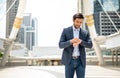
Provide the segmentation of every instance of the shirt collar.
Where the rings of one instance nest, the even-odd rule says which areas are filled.
[[[77,30],[80,31],[80,28],[78,28],[76,29],[73,24],[73,30]]]

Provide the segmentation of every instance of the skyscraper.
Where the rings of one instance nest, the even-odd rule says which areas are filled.
[[[6,37],[8,38],[12,29],[14,20],[16,15],[19,3],[19,0],[16,0],[16,1],[9,11],[6,16]],[[8,10],[15,0],[9,0],[5,1],[7,2],[6,6],[6,10]]]
[[[36,37],[35,39],[34,27],[32,25],[32,17],[31,13],[28,13],[24,14],[24,15],[21,27],[19,32],[18,33],[16,40],[16,42],[21,42],[19,43],[25,44],[26,47],[30,50],[32,50],[32,46],[36,45],[35,44],[35,41]],[[14,4],[8,13],[7,12],[6,21],[6,37],[8,38],[11,32],[13,25],[15,17],[16,16],[19,3],[19,0],[17,0],[16,1],[15,4],[14,1],[16,0],[8,0],[7,1],[6,7],[8,7],[6,9],[8,10],[11,5]]]
[[[32,36],[35,36],[31,38],[34,38],[33,41],[34,39],[33,44],[34,46],[38,45],[38,22],[37,18],[33,18],[32,21],[32,26],[34,29],[34,35]]]
[[[113,11],[117,10],[118,12],[119,8],[119,0],[103,0],[103,7],[104,7],[106,11]]]
[[[94,0],[94,13],[98,12],[103,11],[103,10],[98,0]],[[103,4],[103,0],[101,0],[101,4]]]
[[[116,32],[116,30],[114,26],[115,25],[116,27],[116,28],[120,29],[120,22],[119,24],[120,20],[120,19],[116,13],[116,10],[120,16],[120,11],[119,13],[120,9],[120,6],[119,8],[120,4],[119,5],[120,1],[120,0],[98,0],[94,0],[94,15],[95,25],[96,31],[98,34],[99,35],[108,35],[112,34]],[[112,23],[110,20],[111,19],[113,21],[114,25]],[[101,2],[102,6],[100,5],[99,1]],[[105,9],[102,8],[103,6],[104,8]],[[108,15],[106,13],[107,11]],[[108,18],[110,17],[110,19]],[[109,17],[108,16],[109,14]]]
[[[120,0],[119,1],[119,12],[120,10]]]
[[[95,25],[96,31],[98,35],[107,35],[114,34],[116,31],[117,33],[117,31],[114,26],[116,26],[116,27],[119,31],[120,27],[120,19],[114,11],[108,11],[108,13],[110,16],[110,17],[114,24],[113,25],[109,18],[108,17],[105,12],[102,12],[94,13],[94,20],[95,18],[94,22],[95,20]],[[120,12],[117,13],[120,15]]]
[[[37,45],[37,19],[36,18],[32,19],[32,14],[30,13],[25,13],[23,17],[23,20],[22,25],[20,29],[19,36],[19,42],[23,44],[25,44],[26,47],[30,50],[32,50],[32,47],[36,45]]]
[[[94,0],[94,12],[100,12],[106,10],[104,11],[116,11],[114,10],[120,11],[120,0],[98,0]],[[101,7],[100,3],[98,2],[100,1],[102,5]],[[104,10],[103,10],[102,6],[104,7]]]

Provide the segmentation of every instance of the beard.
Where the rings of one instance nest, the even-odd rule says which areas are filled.
[[[81,25],[74,25],[74,26],[76,29],[81,27],[79,26]]]

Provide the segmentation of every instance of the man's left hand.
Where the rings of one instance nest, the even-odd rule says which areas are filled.
[[[82,41],[81,39],[77,38],[75,38],[76,42],[74,44],[73,42],[73,47],[75,47],[79,45]]]

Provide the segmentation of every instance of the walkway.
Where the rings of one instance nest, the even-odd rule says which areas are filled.
[[[15,66],[17,67],[13,66],[15,67],[1,68],[0,69],[0,78],[64,78],[64,66]],[[120,68],[113,69],[113,67],[109,68],[111,67],[107,67],[93,66],[87,65],[86,72],[86,78],[120,78]]]

